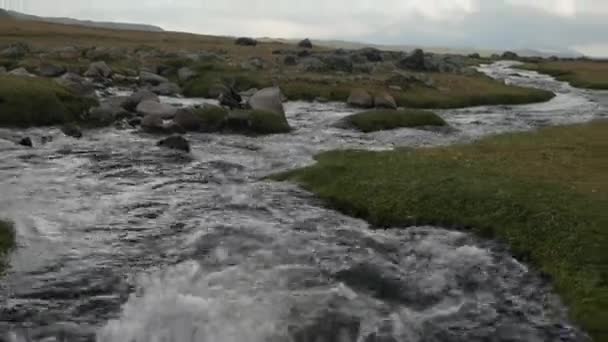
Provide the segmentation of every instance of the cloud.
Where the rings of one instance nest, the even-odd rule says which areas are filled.
[[[274,0],[143,0],[136,1],[112,0],[99,1],[95,0],[21,0],[27,2],[24,6],[27,11],[35,14],[51,16],[68,16],[86,19],[127,21],[160,25],[167,29],[174,30],[223,35],[245,35],[296,38],[307,37],[323,39],[343,39],[381,43],[408,44],[454,47],[471,47],[503,49],[529,48],[558,49],[579,48],[590,54],[603,50],[596,47],[608,44],[608,23],[605,19],[608,15],[608,1],[604,0],[361,0],[316,0],[296,1]]]

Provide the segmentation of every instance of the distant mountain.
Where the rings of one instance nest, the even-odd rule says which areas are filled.
[[[11,18],[17,20],[22,20],[46,22],[60,24],[97,28],[138,31],[157,32],[163,32],[164,30],[159,27],[151,25],[126,23],[110,22],[101,22],[85,20],[79,20],[70,18],[50,17],[43,17],[21,13],[19,12],[0,9],[0,18]]]
[[[489,56],[493,54],[502,54],[504,51],[486,49],[466,48],[456,48],[436,47],[424,46],[402,45],[391,45],[369,44],[364,43],[338,40],[313,40],[313,44],[319,46],[337,49],[360,49],[366,47],[373,47],[381,50],[394,51],[411,51],[415,49],[420,48],[427,52],[443,54],[456,54],[465,55],[473,53],[478,53],[483,56]],[[580,57],[583,55],[575,51],[569,50],[550,51],[527,49],[510,50],[521,56],[530,57],[545,57],[556,56],[564,58],[573,58]],[[265,42],[274,42],[292,44],[297,43],[300,39],[276,39],[264,37],[258,40]]]

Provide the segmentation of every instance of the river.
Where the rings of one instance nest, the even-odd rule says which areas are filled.
[[[529,130],[544,126],[581,122],[607,116],[608,93],[576,89],[535,72],[514,70],[511,63],[503,62],[481,67],[480,71],[509,83],[553,90],[558,96],[546,103],[515,106],[487,106],[437,112],[457,130],[445,133],[404,129],[366,134],[334,128],[333,124],[354,111],[343,104],[291,102],[285,106],[293,133],[255,138],[235,135],[187,134],[193,151],[188,155],[155,147],[158,137],[127,130],[110,128],[86,132],[80,141],[63,136],[58,129],[0,130],[0,136],[31,136],[36,146],[31,150],[0,138],[0,216],[15,221],[18,247],[9,259],[11,267],[0,288],[0,341],[97,341],[102,342],[193,341],[252,342],[292,340],[296,342],[485,341],[587,341],[586,335],[568,320],[567,312],[547,280],[512,257],[504,245],[440,227],[420,227],[373,230],[364,222],[327,209],[310,194],[291,184],[264,181],[264,175],[311,164],[316,153],[337,148],[389,149],[398,146],[432,146],[471,141],[490,134]],[[41,145],[40,140],[50,135],[52,141]],[[187,102],[164,98],[168,102]]]

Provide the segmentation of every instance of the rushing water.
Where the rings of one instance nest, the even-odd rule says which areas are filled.
[[[106,129],[86,133],[82,140],[66,138],[55,128],[0,132],[0,192],[0,215],[16,222],[18,247],[11,257],[11,269],[0,290],[0,341],[221,341],[225,342],[262,341],[328,342],[335,341],[586,341],[585,336],[568,321],[566,312],[546,280],[512,258],[504,246],[438,227],[398,228],[374,231],[366,223],[323,208],[314,197],[290,184],[267,182],[260,178],[271,173],[310,164],[315,153],[336,148],[387,149],[397,145],[428,146],[467,141],[495,133],[589,120],[606,114],[606,94],[575,89],[534,72],[514,71],[507,62],[481,68],[488,74],[511,83],[550,89],[559,95],[548,103],[519,106],[495,106],[448,110],[440,113],[457,131],[442,133],[406,129],[366,134],[334,128],[332,124],[353,111],[341,104],[287,103],[287,116],[295,132],[259,138],[211,134],[189,134],[193,152],[188,155],[155,147],[156,137],[129,130]],[[31,150],[13,144],[11,136],[31,135],[36,146]],[[42,137],[52,136],[50,143],[41,144]]]

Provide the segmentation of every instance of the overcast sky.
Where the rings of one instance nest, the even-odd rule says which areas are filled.
[[[433,46],[503,49],[533,48],[538,49],[574,49],[589,55],[608,56],[608,0],[318,0],[70,0],[0,0],[28,13],[46,16],[65,16],[86,19],[145,23],[159,25],[165,29],[210,34],[299,38],[340,39],[376,43],[407,44]]]

